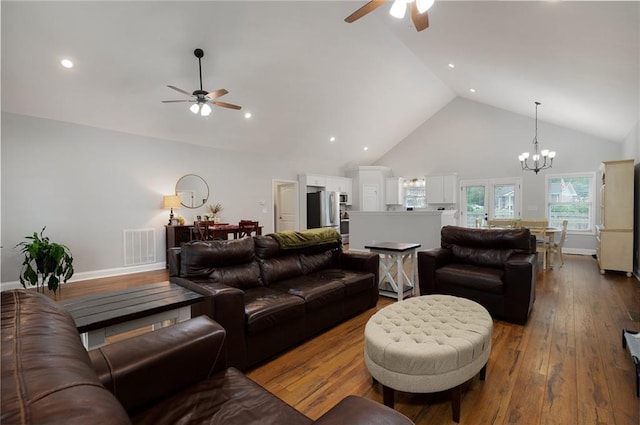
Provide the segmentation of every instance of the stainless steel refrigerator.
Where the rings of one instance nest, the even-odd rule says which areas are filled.
[[[307,194],[307,228],[333,227],[340,233],[340,208],[339,206],[340,192],[319,191],[319,192]]]

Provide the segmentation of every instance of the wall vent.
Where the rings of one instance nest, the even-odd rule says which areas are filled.
[[[155,229],[124,229],[124,266],[132,266],[152,263],[156,263],[156,256]]]

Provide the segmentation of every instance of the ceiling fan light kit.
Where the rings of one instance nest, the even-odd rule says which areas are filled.
[[[194,50],[194,55],[198,58],[199,68],[199,73],[200,89],[190,93],[185,90],[169,85],[167,87],[196,99],[176,100],[172,100],[162,101],[162,103],[170,103],[185,102],[194,103],[189,109],[192,113],[207,117],[212,113],[212,109],[209,104],[231,109],[240,110],[241,106],[215,100],[216,99],[227,94],[229,92],[225,89],[220,89],[209,92],[203,90],[202,79],[201,58],[205,55],[202,49],[198,48]]]
[[[400,19],[404,18],[408,7],[411,11],[411,19],[418,32],[428,28],[429,24],[427,10],[434,4],[434,0],[394,0],[389,12],[394,17]],[[352,23],[386,3],[386,0],[371,0],[346,18],[345,22]]]
[[[534,148],[533,149],[533,154],[530,156],[529,152],[525,152],[518,156],[518,160],[520,161],[522,170],[532,171],[536,174],[543,169],[552,168],[553,159],[555,158],[557,152],[544,149],[539,152],[539,146],[537,138],[537,124],[538,120],[537,116],[538,106],[542,103],[535,101],[536,108],[535,121],[535,135],[533,141]],[[533,163],[530,165],[527,160],[531,157]]]

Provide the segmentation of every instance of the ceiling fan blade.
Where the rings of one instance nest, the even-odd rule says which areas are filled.
[[[427,12],[421,13],[418,11],[415,1],[409,4],[411,10],[411,14],[412,20],[418,32],[419,32],[429,27],[429,21]]]
[[[351,23],[357,20],[376,9],[384,4],[387,0],[371,0],[363,6],[354,12],[346,18],[344,22]]]
[[[168,87],[174,90],[187,95],[190,96],[192,96],[192,93],[190,93],[182,89],[178,88],[174,86],[169,85],[166,87]]]
[[[188,102],[195,102],[195,100],[165,100],[160,102],[165,103],[171,103]]]
[[[218,106],[233,109],[240,110],[241,108],[241,106],[236,105],[228,103],[217,101],[210,102]]]
[[[221,97],[229,93],[228,92],[226,89],[217,89],[219,90],[211,91],[204,96],[210,99],[215,99],[219,97]]]

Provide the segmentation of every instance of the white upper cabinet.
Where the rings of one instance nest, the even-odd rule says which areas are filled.
[[[311,186],[327,188],[328,180],[327,176],[317,175],[307,174],[306,177],[306,186]]]
[[[404,205],[404,194],[403,185],[404,179],[400,177],[390,177],[386,179],[385,196],[387,206],[388,205]]]
[[[430,204],[451,204],[457,202],[457,175],[451,174],[452,175],[434,176],[426,176],[426,188],[427,202]]]

